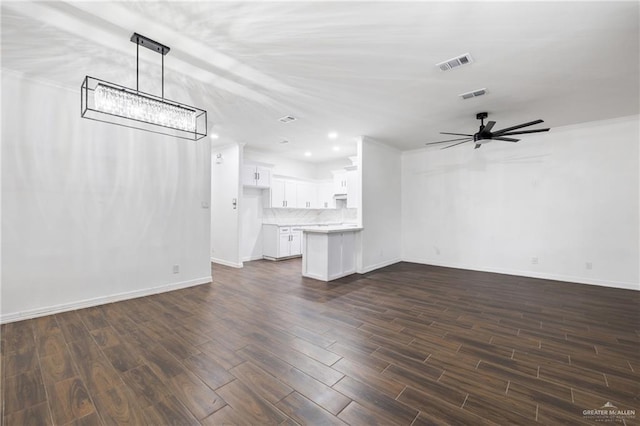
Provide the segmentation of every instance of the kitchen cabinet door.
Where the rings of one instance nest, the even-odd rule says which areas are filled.
[[[290,236],[291,234],[290,243],[290,255],[293,256],[302,254],[302,230],[292,230]]]
[[[333,183],[334,191],[334,195],[340,195],[347,194],[347,171],[335,171],[334,174]]]
[[[336,208],[336,205],[334,197],[334,182],[322,182],[318,184],[318,200],[317,204],[318,208],[323,209],[332,209]]]
[[[258,166],[256,169],[256,176],[257,178],[255,182],[255,186],[259,188],[269,188],[271,179],[270,180],[271,170],[265,167]]]
[[[296,197],[297,201],[296,204],[298,208],[317,208],[317,188],[314,183],[304,182],[299,182],[296,186]]]
[[[269,168],[259,166],[251,165],[243,165],[242,170],[242,182],[243,186],[248,186],[260,188],[269,188],[270,184],[270,176],[271,172]]]
[[[291,233],[281,233],[279,237],[278,258],[287,257],[293,255],[291,252]]]

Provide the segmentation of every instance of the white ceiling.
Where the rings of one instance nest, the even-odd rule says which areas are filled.
[[[423,147],[425,142],[442,139],[440,131],[471,133],[477,130],[476,112],[488,111],[497,129],[540,118],[552,127],[639,113],[639,2],[255,2],[49,2],[33,3],[2,1],[2,68],[78,90],[85,74],[135,88],[135,45],[128,40],[134,31],[172,47],[165,61],[166,97],[209,110],[210,131],[221,135],[216,144],[234,141],[307,161],[323,161],[354,153],[354,137],[364,134],[405,150]],[[140,90],[159,92],[160,56],[142,48]],[[442,73],[434,64],[468,51],[476,61],[469,66]],[[488,88],[485,96],[464,101],[456,95],[479,88]],[[300,120],[283,125],[276,119],[291,114]],[[330,130],[340,134],[335,142],[326,137]],[[331,149],[336,143],[343,147],[339,153]],[[302,156],[308,149],[313,157]]]

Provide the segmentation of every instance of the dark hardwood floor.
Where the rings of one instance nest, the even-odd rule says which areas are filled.
[[[620,423],[637,424],[640,417],[640,342],[640,292],[402,263],[363,275],[354,275],[329,284],[300,277],[300,259],[281,262],[254,261],[240,270],[214,265],[212,284],[15,323],[2,325],[2,418],[5,425],[79,425],[146,424],[154,425],[293,424],[413,425],[430,424],[482,425],[487,424],[599,424],[582,411],[597,409],[609,402],[622,410],[636,410],[638,419],[620,418]]]

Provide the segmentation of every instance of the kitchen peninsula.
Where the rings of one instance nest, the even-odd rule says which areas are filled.
[[[324,226],[303,227],[302,274],[303,276],[323,281],[331,281],[355,273],[356,269],[356,258],[355,241],[356,233],[363,229],[354,225],[338,225],[336,226]]]

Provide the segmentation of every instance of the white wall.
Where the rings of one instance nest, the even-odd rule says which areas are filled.
[[[2,76],[2,282],[1,321],[8,321],[91,305],[210,281],[211,275],[208,251],[210,211],[201,205],[209,200],[210,147],[207,140],[193,142],[81,119],[78,92],[28,80],[3,71]],[[179,273],[173,274],[173,265],[179,265]]]
[[[361,213],[361,224],[364,229],[359,233],[358,244],[359,248],[358,265],[358,272],[363,273],[401,261],[401,153],[397,150],[365,136],[359,144],[359,166],[361,181],[361,203],[357,210]]]
[[[211,170],[211,261],[233,267],[242,267],[242,262],[240,254],[240,223],[241,199],[240,166],[242,162],[242,147],[236,144],[221,146],[213,146],[211,152],[212,159]],[[222,154],[222,160],[217,159],[218,154]],[[236,200],[236,206],[233,205],[233,200]]]
[[[446,150],[430,149],[402,153],[402,216],[403,260],[423,263],[618,287],[639,289],[640,264],[639,235],[639,116],[634,116],[553,129],[548,134],[528,135],[517,144],[493,142],[475,151],[470,144]]]
[[[241,207],[241,230],[242,234],[241,243],[241,261],[247,261],[262,259],[263,254],[262,243],[263,199],[263,190],[244,186]]]

